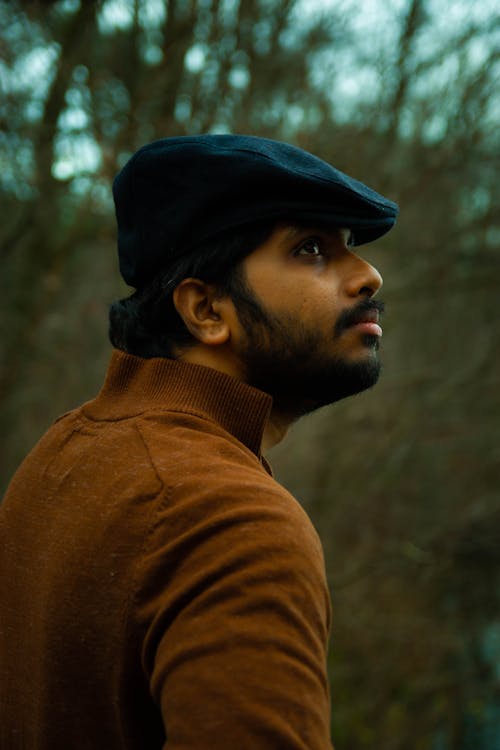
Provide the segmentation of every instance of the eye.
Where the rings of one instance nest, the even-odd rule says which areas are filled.
[[[319,240],[314,238],[309,238],[301,243],[299,247],[294,251],[294,255],[297,256],[312,258],[318,258],[323,257],[324,253]]]

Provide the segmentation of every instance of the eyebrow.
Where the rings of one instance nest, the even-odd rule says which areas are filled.
[[[299,235],[303,234],[308,229],[305,227],[293,226],[289,226],[286,233],[285,238],[287,240],[292,240],[296,239]]]
[[[340,231],[347,247],[351,247],[354,243],[354,235],[351,229],[344,227],[335,227],[323,225],[303,225],[289,225],[287,228],[287,232],[285,236],[285,240],[294,240],[305,233],[318,231],[323,234],[331,233],[333,229]]]

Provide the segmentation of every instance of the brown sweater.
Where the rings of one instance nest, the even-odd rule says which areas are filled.
[[[271,477],[269,467],[259,454],[262,432],[272,404],[269,396],[214,370],[165,359],[144,360],[114,351],[105,384],[96,399],[61,417],[32,451],[14,477],[0,511],[0,750],[217,750],[325,750],[330,747],[328,687],[325,668],[329,605],[321,546],[310,521],[296,500]]]

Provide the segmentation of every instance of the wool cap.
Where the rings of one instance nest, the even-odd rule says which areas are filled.
[[[285,219],[309,223],[319,222],[352,230],[355,246],[375,240],[391,229],[399,212],[396,204],[312,154],[289,144],[259,137],[243,135],[200,135],[161,139],[144,146],[134,154],[115,178],[113,188],[118,228],[118,250],[121,275],[130,286],[140,288],[170,264],[196,248],[225,230],[262,220]]]

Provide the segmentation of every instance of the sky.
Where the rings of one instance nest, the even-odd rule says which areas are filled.
[[[314,14],[341,10],[346,14],[356,41],[352,49],[324,51],[311,68],[311,81],[313,85],[331,87],[333,99],[343,102],[339,111],[348,122],[362,101],[379,96],[382,79],[375,63],[396,48],[400,20],[408,11],[410,0],[298,0],[295,12],[298,24],[302,25]],[[67,95],[67,107],[60,120],[60,136],[56,145],[57,158],[53,166],[54,177],[65,180],[77,174],[90,175],[99,169],[101,157],[99,148],[90,135],[84,133],[89,120],[81,87],[70,90]],[[40,43],[20,57],[12,70],[0,61],[0,87],[5,91],[20,89],[33,92],[26,103],[26,117],[34,122],[41,116],[44,94],[50,81],[51,71],[58,55],[57,45],[49,45],[41,38]],[[494,2],[490,0],[428,0],[432,21],[432,32],[421,36],[419,42],[423,56],[439,55],[447,40],[472,21],[479,24],[499,16]],[[116,29],[125,28],[132,23],[132,0],[105,0],[100,10],[98,20],[101,33],[112,32]],[[434,85],[445,85],[457,75],[459,49],[448,54],[433,67]],[[140,7],[140,21],[144,29],[154,28],[165,14],[164,0],[142,0]],[[195,44],[185,58],[185,67],[194,72],[202,70],[206,57],[206,49],[200,44]],[[471,64],[480,68],[489,50],[480,40],[467,47]],[[248,84],[248,74],[243,66],[236,66],[231,74],[230,83],[235,88],[245,88]],[[153,65],[161,61],[163,52],[152,36],[147,45],[147,62]],[[437,118],[428,128],[430,137],[440,137],[440,124]],[[62,0],[60,6],[70,12],[78,7],[78,0]],[[300,123],[302,113],[295,108],[290,111],[290,123]],[[430,82],[423,76],[419,82],[423,95]],[[360,66],[359,51],[364,47],[367,63]],[[230,12],[237,0],[225,0],[226,12]],[[496,24],[496,42],[500,45],[500,24]],[[77,74],[84,78],[86,73],[83,67]],[[83,133],[76,142],[74,135],[79,132]],[[332,75],[340,69],[343,75]],[[497,101],[496,115],[500,107]]]

